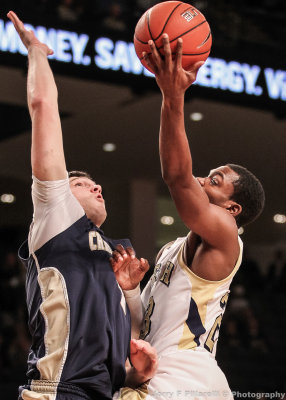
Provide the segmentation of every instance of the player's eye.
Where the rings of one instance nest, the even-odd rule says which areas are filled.
[[[214,175],[212,178],[211,176],[210,183],[212,185],[218,185],[218,181],[215,177]]]
[[[74,186],[82,186],[84,185],[80,182],[78,182],[74,184],[76,185]]]

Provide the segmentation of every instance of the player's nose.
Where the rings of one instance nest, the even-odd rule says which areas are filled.
[[[92,191],[95,192],[102,194],[100,193],[102,193],[102,189],[101,185],[100,185],[97,184],[93,186]]]

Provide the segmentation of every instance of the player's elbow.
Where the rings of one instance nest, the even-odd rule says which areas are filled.
[[[45,115],[47,116],[51,114],[57,105],[58,104],[52,101],[47,97],[43,96],[33,96],[28,99],[28,104],[29,110],[31,117],[32,121],[38,115]]]
[[[172,187],[177,185],[181,183],[184,178],[184,173],[181,171],[177,169],[171,168],[166,168],[162,169],[162,177],[167,186]]]
[[[169,183],[175,179],[176,179],[177,173],[173,167],[171,169],[170,165],[164,165],[164,163],[161,164],[161,169],[162,177],[165,183],[168,185],[168,183]]]
[[[162,174],[162,176],[163,180],[168,187],[171,188],[175,186],[177,181],[176,177],[169,174]]]
[[[41,109],[48,108],[48,109],[52,106],[57,105],[58,98],[57,89],[53,87],[49,88],[30,88],[28,91],[28,104],[30,112],[33,111]]]
[[[35,95],[30,95],[28,99],[28,103],[30,111],[34,112],[34,111],[45,108],[48,104],[48,100],[45,96]]]
[[[161,160],[161,169],[162,177],[165,183],[169,186],[171,186],[179,184],[183,185],[187,184],[192,177],[191,171],[191,167],[188,162],[185,162],[185,160],[178,160],[170,157],[169,159]]]

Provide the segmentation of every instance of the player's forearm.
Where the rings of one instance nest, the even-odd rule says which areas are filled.
[[[175,98],[170,96],[166,97],[163,97],[161,112],[161,119],[159,141],[160,156],[162,173],[163,178],[167,184],[171,184],[174,181],[185,178],[192,174],[192,161],[188,142],[185,129],[184,116],[184,95],[182,94]]]
[[[142,325],[143,317],[143,307],[140,295],[140,286],[138,285],[136,289],[130,290],[125,290],[124,293],[127,304],[130,311],[131,319],[131,337],[135,339],[138,339]]]
[[[57,106],[57,90],[53,75],[48,61],[47,56],[43,50],[38,46],[34,46],[29,47],[28,54],[29,65],[28,72],[27,90],[28,102],[29,110],[32,117],[34,111],[44,100],[52,105]]]
[[[145,382],[150,379],[150,376],[147,376],[138,372],[134,367],[128,367],[126,370],[125,386],[135,389],[139,386]]]
[[[27,89],[28,105],[32,123],[32,147],[31,158],[33,174],[40,180],[51,180],[64,179],[66,176],[66,169],[63,146],[61,126],[59,115],[57,97],[57,90],[53,75],[45,53],[39,46],[33,46],[28,50],[29,63]]]

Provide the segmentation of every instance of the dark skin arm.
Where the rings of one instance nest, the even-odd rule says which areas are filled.
[[[134,250],[130,247],[126,248],[119,244],[113,252],[110,262],[116,277],[118,283],[122,289],[129,292],[125,292],[125,296],[131,315],[132,326],[131,332],[133,338],[138,338],[140,331],[143,318],[143,309],[140,296],[140,287],[137,287],[150,267],[147,260],[142,258],[140,260],[136,258]],[[136,289],[134,293],[130,297],[130,290],[134,289]]]
[[[139,259],[136,258],[134,250],[130,246],[125,249],[122,245],[118,245],[114,251],[110,260],[111,265],[115,274],[117,280],[122,290],[131,290],[137,287],[143,278],[145,274],[149,269],[149,264],[147,260],[143,258]]]
[[[232,270],[239,255],[239,247],[234,212],[230,212],[232,205],[228,198],[222,198],[218,205],[211,202],[206,192],[199,182],[193,175],[192,157],[184,125],[184,96],[186,91],[195,80],[198,70],[203,63],[196,63],[190,71],[185,71],[181,66],[182,50],[182,39],[178,39],[176,57],[172,59],[168,36],[164,33],[163,38],[165,57],[161,58],[153,42],[149,41],[152,59],[144,52],[144,56],[146,61],[155,73],[156,80],[162,94],[161,120],[159,142],[162,176],[168,187],[182,221],[193,232],[189,236],[186,251],[186,259],[190,268],[197,274],[205,279],[216,280],[224,279]],[[197,247],[192,244],[197,236],[201,238],[201,242]]]

